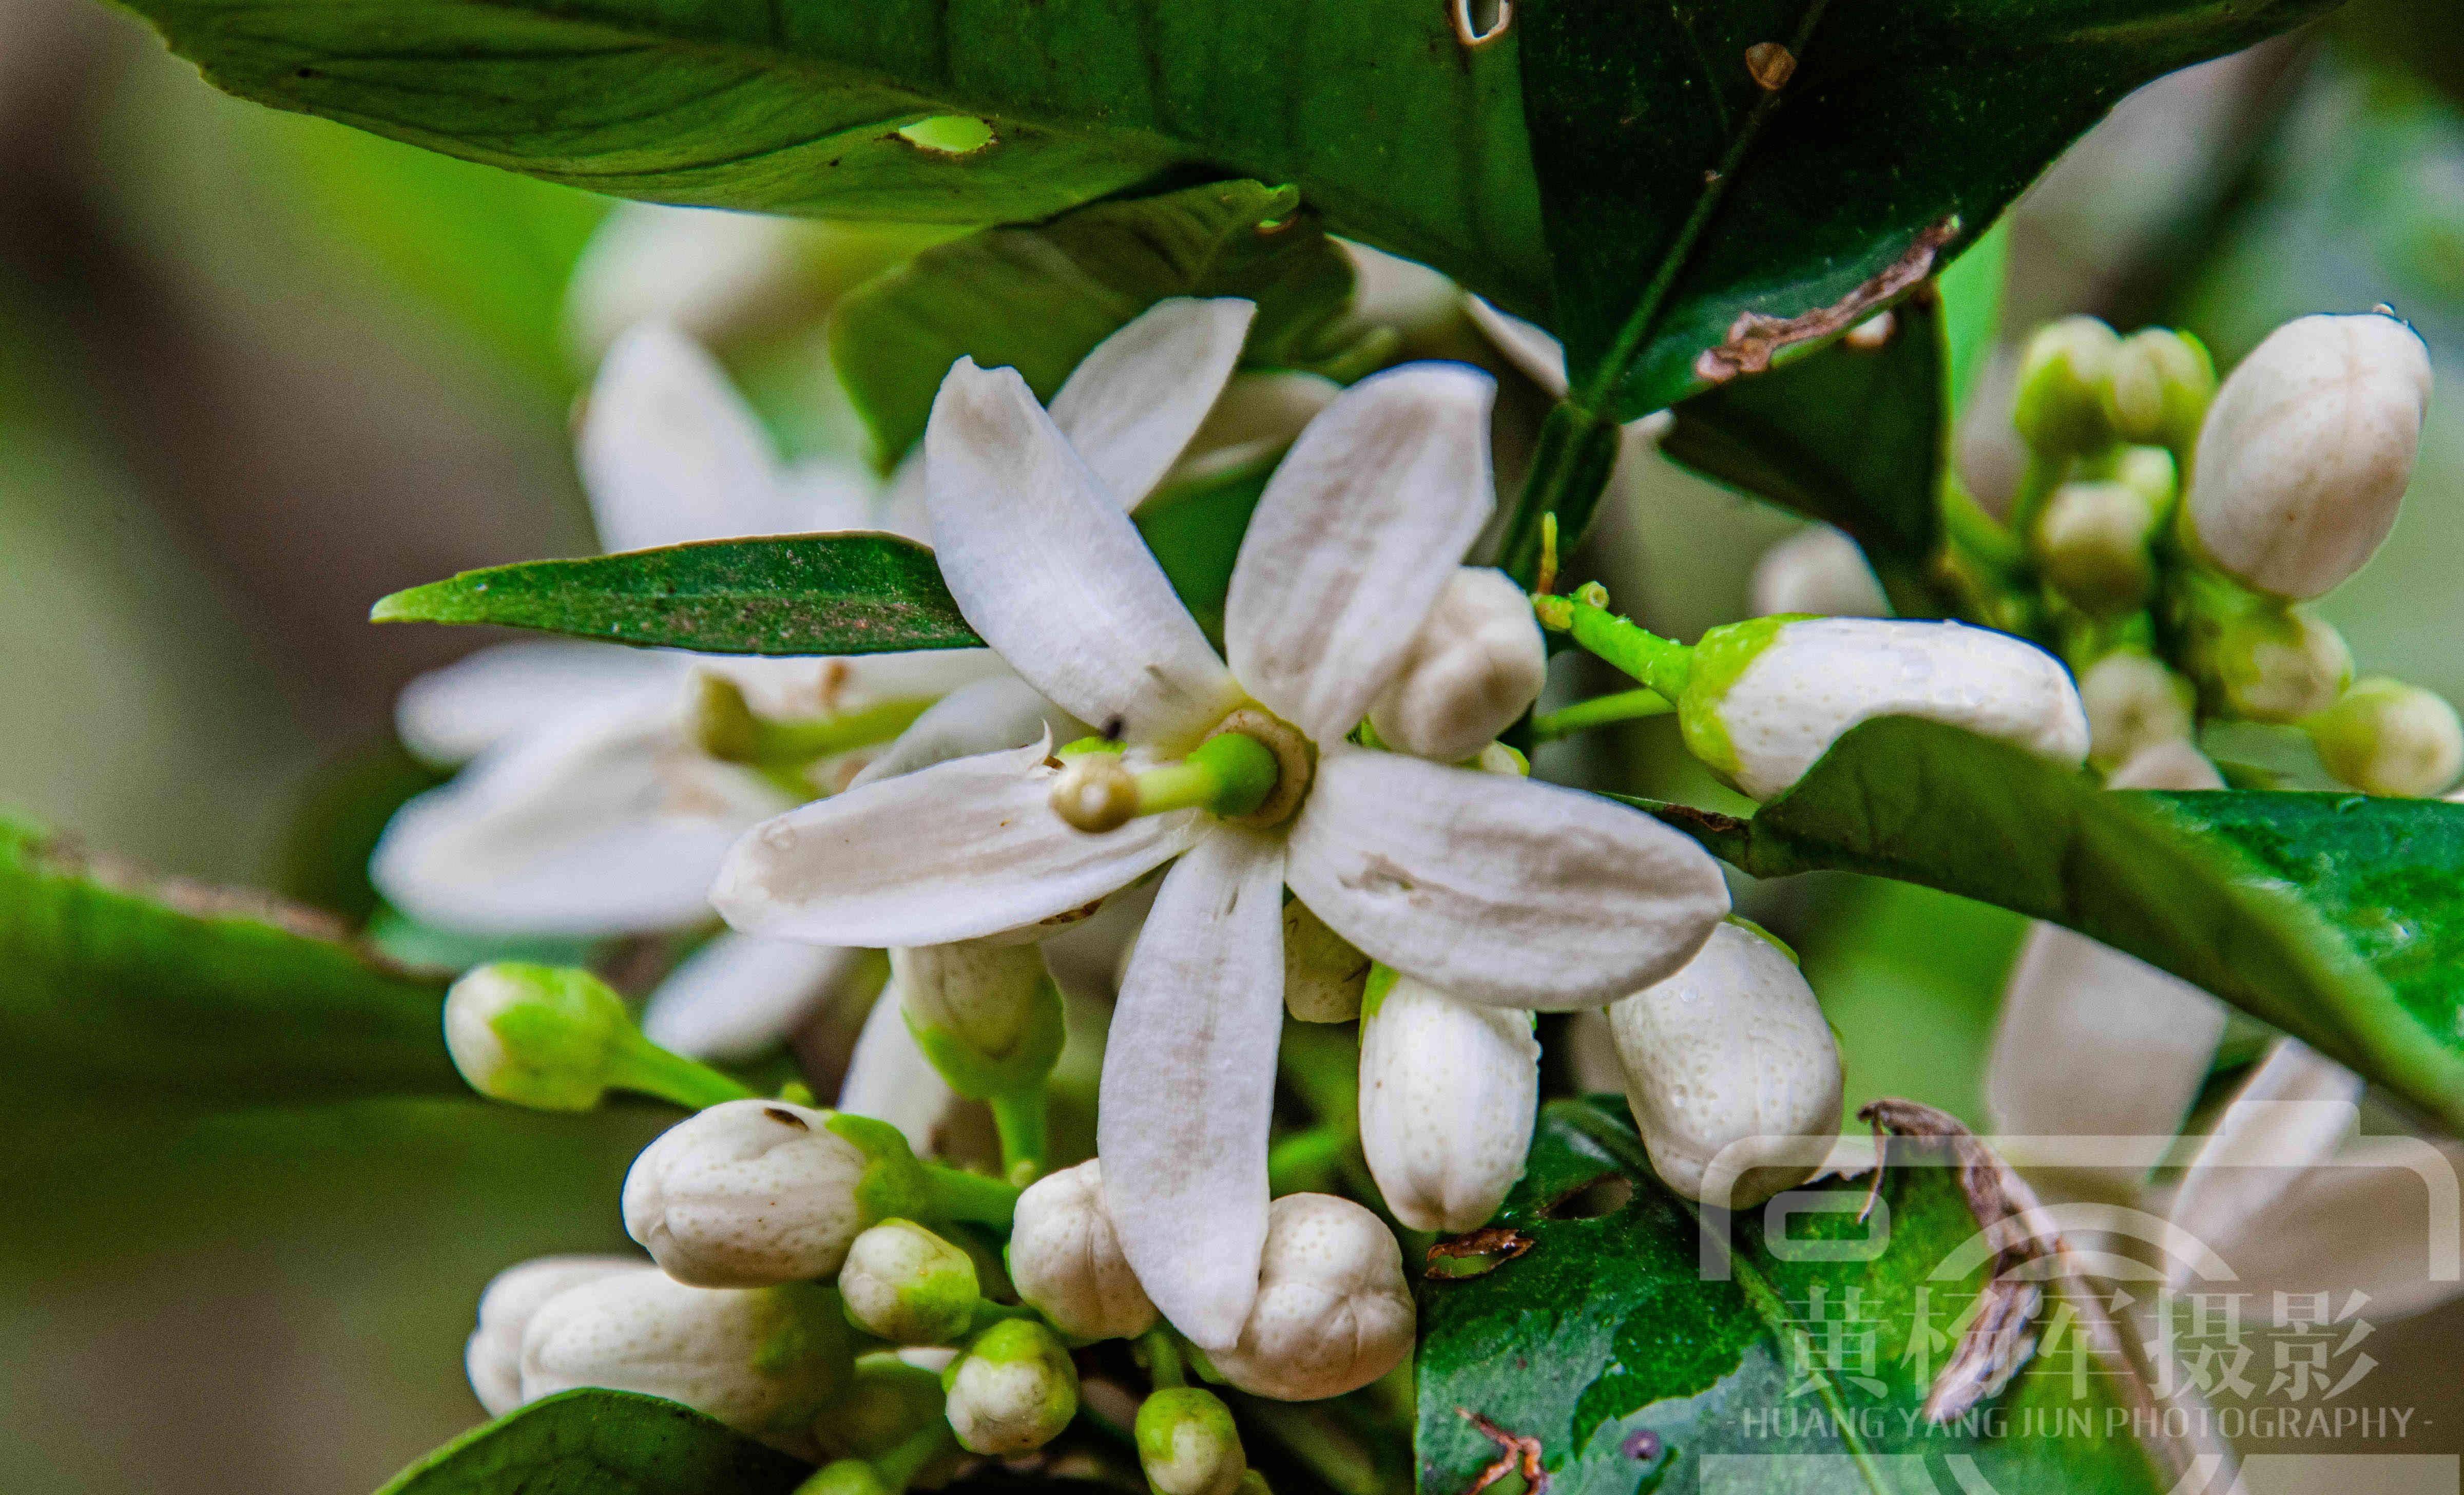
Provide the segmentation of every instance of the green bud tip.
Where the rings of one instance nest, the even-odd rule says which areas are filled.
[[[938,1345],[956,1341],[973,1325],[980,1296],[975,1265],[964,1251],[912,1220],[892,1218],[861,1232],[852,1242],[838,1281],[848,1319],[857,1329],[897,1345]]]
[[[2219,386],[2211,355],[2198,339],[2168,329],[2148,327],[2120,341],[2113,351],[2100,392],[2102,411],[2108,423],[2123,439],[2186,450],[2195,441],[2206,411]]]
[[[1238,1430],[1228,1407],[1215,1394],[1196,1387],[1158,1389],[1142,1402],[1134,1422],[1134,1439],[1144,1472],[1156,1495],[1236,1495],[1247,1468]]]
[[[795,1495],[897,1495],[871,1465],[859,1460],[843,1459],[825,1465],[798,1486]]]
[[[629,1040],[639,1041],[624,1002],[609,987],[583,970],[517,962],[498,962],[472,969],[449,989],[443,1015],[446,1043],[455,1066],[472,1088],[495,1100],[543,1110],[579,1111],[595,1108],[615,1079],[616,1060]]]
[[[2103,409],[2103,390],[2120,341],[2109,325],[2090,317],[2072,317],[2044,326],[2031,339],[2023,355],[2013,419],[2020,433],[2037,451],[2051,455],[2085,453],[2109,444],[2114,433]]]

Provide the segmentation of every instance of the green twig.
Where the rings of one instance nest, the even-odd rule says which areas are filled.
[[[1041,1176],[1047,1154],[1047,1086],[1041,1076],[1032,1086],[1021,1090],[995,1094],[988,1102],[999,1135],[1004,1176],[1022,1185]]]
[[[1667,715],[1677,708],[1658,692],[1644,688],[1589,699],[1562,709],[1535,716],[1531,724],[1534,740],[1550,741],[1600,726]]]

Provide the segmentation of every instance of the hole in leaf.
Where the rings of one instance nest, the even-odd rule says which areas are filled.
[[[995,131],[987,121],[969,116],[936,116],[914,121],[897,130],[898,136],[926,150],[948,155],[965,155],[983,148],[993,142]]]
[[[1563,1220],[1595,1219],[1621,1211],[1633,1198],[1636,1187],[1623,1174],[1610,1172],[1561,1196],[1543,1210],[1548,1219]]]
[[[1432,1245],[1428,1251],[1423,1276],[1434,1281],[1451,1281],[1482,1276],[1529,1252],[1537,1242],[1533,1236],[1507,1227],[1489,1226]]]
[[[1495,40],[1507,31],[1513,18],[1512,0],[1452,0],[1451,18],[1459,42],[1465,47],[1477,47]]]

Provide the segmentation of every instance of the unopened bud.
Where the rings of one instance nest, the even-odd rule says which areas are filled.
[[[2464,769],[2464,729],[2453,707],[2434,693],[2389,677],[2367,677],[2354,684],[2333,706],[2303,723],[2328,771],[2343,781],[2373,794],[2430,798],[2448,788]]]
[[[1848,729],[1878,715],[1915,715],[2007,740],[2047,758],[2073,765],[2083,762],[2089,742],[2085,715],[2070,675],[2055,657],[2018,637],[1946,621],[1756,618],[1709,630],[1695,648],[1690,676],[1678,705],[1687,749],[1754,799],[1769,799],[1793,785]]]
[[[745,1286],[829,1277],[838,1271],[855,1236],[869,1222],[857,1194],[869,1163],[864,1152],[830,1128],[834,1113],[778,1101],[743,1100],[710,1108],[665,1132],[638,1156],[625,1181],[622,1203],[627,1230],[677,1281],[706,1286]]]
[[[2148,542],[2158,524],[2159,513],[2136,487],[2118,481],[2069,482],[2057,489],[2037,518],[2032,539],[2048,582],[2075,605],[2094,616],[2108,616],[2141,607],[2154,587],[2154,565]]]
[[[490,1282],[479,1301],[476,1327],[466,1347],[466,1368],[475,1396],[490,1417],[500,1417],[520,1405],[520,1352],[523,1334],[539,1308],[561,1292],[619,1272],[653,1270],[649,1264],[633,1257],[569,1255],[539,1258],[506,1269]]]
[[[971,1452],[990,1456],[1022,1454],[1040,1447],[1063,1432],[1078,1410],[1078,1374],[1067,1348],[1042,1324],[1026,1319],[1006,1319],[987,1328],[943,1374],[948,1421],[961,1445]]]
[[[1027,1088],[1049,1073],[1065,1040],[1064,1003],[1039,946],[1034,943],[972,942],[890,951],[893,985],[915,1042],[956,1091],[971,1099],[984,1099]]]
[[[1155,1495],[1237,1495],[1247,1468],[1244,1451],[1229,1409],[1221,1398],[1201,1388],[1178,1387],[1156,1390],[1141,1403],[1134,1421],[1134,1438],[1144,1474]]]
[[[2202,652],[2218,693],[2231,713],[2247,720],[2292,723],[2329,708],[2352,681],[2353,656],[2338,629],[2303,609],[2259,606],[2238,613],[2222,625],[2211,648]]]
[[[1080,1339],[1127,1338],[1142,1333],[1155,1323],[1157,1312],[1127,1262],[1103,1197],[1101,1160],[1092,1160],[1046,1176],[1025,1189],[1017,1201],[1006,1261],[1021,1300],[1045,1314],[1063,1331]]]
[[[2278,328],[2236,367],[2219,391],[2201,432],[2187,514],[2195,548],[2219,569],[2259,591],[2298,600],[2321,596],[2362,567],[2391,529],[2414,464],[2431,383],[2431,362],[2420,337],[2389,315],[2302,317]]]
[[[2090,728],[2092,762],[2108,769],[2129,760],[2146,747],[2189,737],[2193,731],[2196,693],[2190,683],[2144,651],[2122,649],[2098,661],[2079,680],[2079,691]]]
[[[623,1054],[637,1036],[624,1000],[603,981],[580,969],[500,961],[471,970],[450,988],[444,1007],[445,1041],[455,1066],[473,1089],[492,1099],[543,1110],[578,1111],[595,1109],[615,1080]]]
[[[2204,344],[2190,335],[2164,328],[2147,328],[2122,340],[2113,352],[2101,392],[2103,412],[2114,429],[2125,440],[2186,450],[2195,438],[2218,385],[2212,361]]]
[[[1757,616],[1779,614],[1883,617],[1890,611],[1883,590],[1859,547],[1845,533],[1830,525],[1815,524],[1767,548],[1756,561],[1750,580],[1751,611]]]
[[[1415,1339],[1416,1312],[1396,1240],[1375,1214],[1352,1200],[1321,1194],[1295,1194],[1272,1201],[1257,1295],[1234,1347],[1210,1354],[1215,1366],[1234,1386],[1255,1395],[1285,1400],[1321,1399],[1357,1389],[1383,1376],[1408,1354]]]
[[[1690,1198],[1732,1208],[1749,1207],[1814,1176],[1839,1124],[1843,1077],[1837,1047],[1814,994],[1793,960],[1771,940],[1737,924],[1724,924],[1679,973],[1608,1008],[1631,1108],[1656,1173],[1672,1190]]]
[[[645,1270],[604,1277],[559,1293],[537,1311],[524,1335],[521,1355],[523,1398],[529,1400],[583,1386],[632,1391],[685,1403],[746,1434],[800,1455],[809,1453],[812,1419],[844,1388],[852,1370],[851,1339],[834,1291],[806,1283],[752,1289],[715,1289],[682,1285],[661,1272]]]
[[[1547,650],[1526,592],[1502,572],[1486,567],[1460,567],[1450,579],[1414,638],[1394,681],[1371,709],[1370,721],[1381,739],[1397,750],[1450,763],[1468,758],[1510,725],[1535,701],[1546,679]]]
[[[841,1459],[823,1466],[795,1489],[792,1495],[897,1495],[869,1463],[854,1459]]]
[[[2079,454],[2099,449],[2113,440],[2113,429],[2104,412],[2103,390],[2121,341],[2110,327],[2096,319],[2081,316],[2064,319],[2041,328],[2027,344],[2018,378],[2014,421],[2023,437],[2039,451],[2051,455]]]
[[[1348,1022],[1357,1018],[1372,964],[1371,958],[1331,929],[1298,898],[1286,902],[1283,912],[1286,1006],[1290,1015],[1299,1021],[1320,1023]]]
[[[850,1322],[870,1334],[897,1345],[935,1345],[955,1342],[971,1327],[980,1297],[975,1266],[965,1252],[922,1226],[893,1218],[862,1231],[849,1245],[838,1280]]]
[[[2108,462],[2093,465],[2099,469],[2095,475],[2122,484],[2142,495],[2158,517],[2170,515],[2179,495],[2179,468],[2171,451],[2163,447],[2140,445],[2119,448]]]
[[[1540,1051],[1529,1012],[1463,1003],[1407,976],[1397,976],[1363,1020],[1360,1042],[1358,1113],[1361,1144],[1373,1176],[1396,1219],[1415,1229],[1463,1233],[1489,1220],[1522,1172],[1536,1115]]]

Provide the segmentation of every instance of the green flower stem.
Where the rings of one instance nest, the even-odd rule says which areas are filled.
[[[1230,819],[1255,812],[1274,789],[1281,769],[1272,751],[1253,737],[1238,732],[1225,732],[1206,740],[1183,760],[1136,773],[1136,814],[1143,816],[1187,808],[1200,808]]]
[[[1041,1076],[1031,1086],[991,1096],[988,1101],[1000,1139],[1004,1175],[1014,1183],[1023,1185],[1042,1175],[1047,1154],[1047,1086]]]
[[[694,717],[696,741],[710,756],[769,771],[795,770],[822,758],[892,739],[934,703],[931,698],[896,698],[856,710],[800,719],[772,719],[755,713],[738,685],[721,675],[703,674]]]
[[[894,1490],[903,1490],[913,1483],[928,1464],[943,1455],[957,1450],[956,1440],[945,1420],[935,1419],[931,1424],[891,1449],[869,1461],[886,1486]]]
[[[1952,544],[1993,575],[1996,580],[2007,582],[2027,566],[2026,547],[2018,536],[1982,508],[1964,487],[1952,480],[1944,484],[1939,509],[1946,535]]]
[[[2018,488],[2013,499],[2009,514],[2008,528],[2017,543],[2024,547],[2031,530],[2047,500],[2069,474],[2072,465],[2071,457],[2041,452],[2031,446]]]
[[[1182,1357],[1177,1336],[1167,1328],[1159,1324],[1137,1338],[1137,1345],[1143,1353],[1153,1387],[1158,1390],[1180,1387],[1187,1383]]]
[[[940,1164],[919,1160],[931,1210],[939,1219],[987,1224],[1006,1229],[1012,1222],[1020,1187],[1007,1182]]]
[[[1674,704],[1655,690],[1643,688],[1594,698],[1532,718],[1532,737],[1539,741],[1550,741],[1599,726],[1666,715],[1676,710]]]
[[[1569,634],[1574,642],[1673,703],[1681,697],[1692,671],[1692,649],[1650,632],[1630,620],[1612,613],[1593,600],[1577,597],[1544,599],[1535,608],[1544,627]],[[1603,601],[1606,593],[1592,588]]]
[[[608,1084],[614,1088],[649,1094],[693,1110],[730,1101],[756,1098],[757,1092],[711,1066],[663,1049],[634,1032],[610,1058]]]
[[[1500,565],[1522,585],[1531,586],[1537,579],[1546,543],[1544,525],[1553,517],[1562,540],[1561,553],[1579,546],[1615,467],[1621,437],[1620,426],[1569,401],[1552,406],[1545,420],[1531,466],[1517,497],[1514,517],[1501,553]]]

